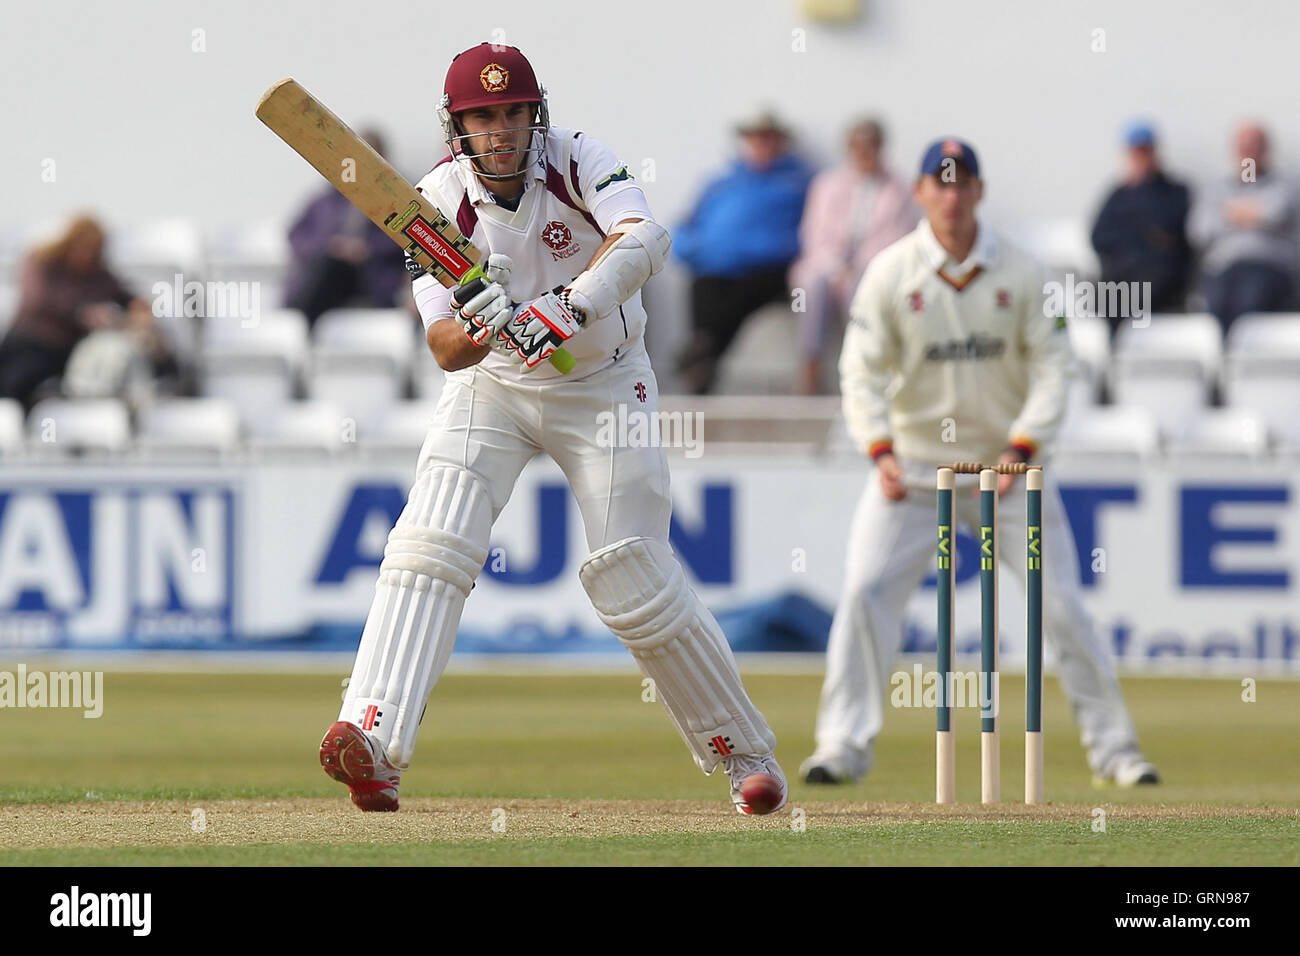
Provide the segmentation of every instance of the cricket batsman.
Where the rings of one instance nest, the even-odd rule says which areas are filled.
[[[627,403],[654,416],[660,398],[642,337],[646,319],[639,290],[664,264],[671,238],[651,213],[642,189],[608,147],[580,131],[551,127],[546,96],[525,56],[517,48],[484,43],[455,56],[447,73],[439,116],[450,154],[416,185],[484,253],[488,285],[463,303],[412,262],[413,292],[433,355],[448,375],[405,507],[390,535],[345,700],[319,751],[324,770],[349,788],[353,802],[365,811],[397,811],[400,776],[411,762],[426,701],[448,662],[465,602],[488,555],[490,531],[525,464],[542,452],[560,466],[579,504],[589,552],[578,573],[597,614],[632,654],[644,676],[653,679],[667,711],[698,765],[708,775],[721,766],[730,777],[732,802],[741,813],[770,813],[786,803],[786,780],[773,755],[775,736],[744,690],[732,652],[716,620],[691,588],[667,540],[671,507],[666,456],[661,447],[610,447],[597,441],[600,417]],[[577,364],[565,375],[546,361],[561,346]]]
[[[882,251],[868,267],[854,297],[840,361],[843,408],[851,436],[877,465],[851,520],[844,591],[833,619],[816,728],[816,749],[800,769],[809,784],[858,781],[872,766],[874,743],[882,728],[891,669],[900,644],[904,607],[925,576],[934,554],[935,474],[938,466],[956,461],[1046,462],[1065,413],[1071,354],[1065,320],[1044,314],[1041,268],[978,221],[975,212],[984,190],[976,153],[963,141],[947,139],[933,143],[924,154],[914,194],[926,216],[914,231]],[[1048,467],[1044,472],[1043,538],[1050,560],[1044,560],[1044,632],[1058,655],[1060,679],[1073,706],[1089,764],[1097,780],[1123,786],[1159,782],[1158,770],[1143,757],[1108,654],[1082,604],[1076,553],[1058,492]],[[955,522],[973,529],[979,526],[978,495],[968,491],[954,496]],[[1024,526],[1024,497],[1012,495],[1000,501],[1001,519],[1010,527]],[[1000,475],[998,493],[1007,492],[1016,476]],[[1022,564],[1010,562],[1023,587],[1026,571]]]

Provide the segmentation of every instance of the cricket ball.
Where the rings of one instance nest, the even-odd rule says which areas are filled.
[[[765,773],[755,773],[746,778],[740,785],[740,793],[748,808],[747,813],[761,815],[769,813],[776,809],[782,800],[782,788],[779,780],[772,775]]]

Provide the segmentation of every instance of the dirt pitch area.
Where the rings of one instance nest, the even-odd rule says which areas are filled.
[[[1075,824],[1090,828],[1096,807],[1083,804],[1047,804],[1040,807],[869,803],[811,803],[764,817],[742,817],[716,801],[544,800],[404,799],[400,813],[364,815],[343,800],[331,799],[111,802],[0,806],[0,846],[12,851],[66,848],[191,847],[198,845],[250,846],[271,844],[412,843],[431,841],[484,841],[511,838],[533,839],[740,833],[795,830],[800,823],[808,830],[942,824]],[[1300,821],[1300,808],[1187,805],[1106,805],[1107,826],[1240,819]]]

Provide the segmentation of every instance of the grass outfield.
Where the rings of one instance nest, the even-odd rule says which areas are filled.
[[[1147,754],[1161,766],[1167,784],[1133,791],[1095,790],[1056,681],[1047,685],[1046,807],[978,807],[978,715],[959,713],[958,797],[969,805],[933,807],[933,710],[891,709],[872,774],[853,787],[825,788],[793,783],[788,810],[766,818],[743,818],[730,810],[725,777],[700,775],[658,703],[644,703],[638,675],[448,675],[431,698],[414,767],[403,780],[403,811],[392,815],[361,815],[315,762],[318,739],[336,713],[340,679],[326,675],[107,673],[103,717],[84,720],[80,711],[5,709],[0,747],[0,865],[120,864],[871,864],[1300,865],[1300,682],[1259,681],[1254,703],[1243,703],[1238,679],[1128,679],[1124,687]],[[752,675],[746,683],[779,735],[778,757],[791,775],[810,748],[818,677]],[[1023,682],[1003,677],[1003,795],[1018,800],[1023,788]]]

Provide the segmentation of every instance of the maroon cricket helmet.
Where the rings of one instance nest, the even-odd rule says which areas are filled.
[[[521,175],[524,167],[541,161],[542,146],[549,129],[549,114],[545,89],[539,85],[531,65],[517,48],[500,44],[483,43],[457,55],[448,69],[438,115],[449,152],[458,159],[468,161],[480,178],[498,180],[511,179]],[[509,174],[488,174],[480,161],[488,154],[468,152],[469,139],[457,119],[457,114],[470,109],[517,103],[537,104],[526,127],[534,134],[517,172]]]
[[[515,47],[485,42],[457,55],[449,67],[444,84],[445,106],[453,114],[472,108],[524,102],[542,102],[544,95],[531,65],[525,56]]]

